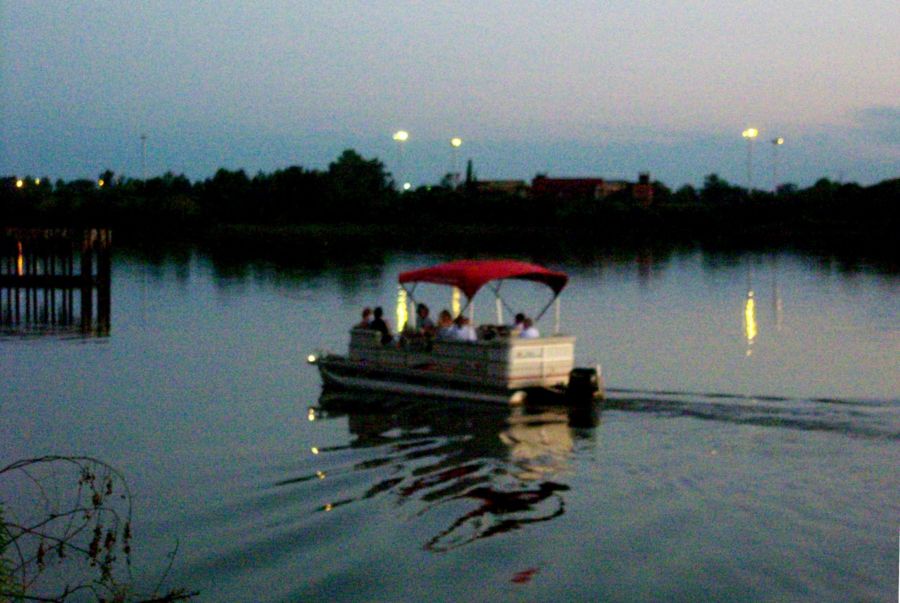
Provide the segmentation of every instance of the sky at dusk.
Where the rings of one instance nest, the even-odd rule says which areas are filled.
[[[388,170],[415,185],[433,183],[470,158],[480,179],[530,179],[536,174],[634,179],[643,170],[673,187],[700,183],[709,172],[746,186],[748,147],[740,132],[751,125],[761,130],[752,150],[754,186],[772,187],[776,136],[786,140],[777,152],[779,179],[805,186],[822,177],[868,184],[900,176],[900,4],[895,0],[760,0],[452,1],[408,2],[390,1],[200,2],[188,1],[112,2],[0,0],[0,174],[92,178],[107,168],[126,176],[141,177],[141,133],[147,133],[145,169],[150,177],[171,170],[196,180],[212,176],[219,167],[267,172],[293,165],[323,169],[347,147],[384,161]],[[390,135],[401,128],[411,134],[401,151]],[[448,140],[455,135],[464,141],[455,157]]]

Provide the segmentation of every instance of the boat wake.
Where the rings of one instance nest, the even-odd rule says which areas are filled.
[[[900,400],[863,400],[828,398],[795,398],[783,396],[757,396],[727,393],[660,390],[644,390],[621,388],[607,388],[604,409],[652,413],[669,416],[680,416],[742,424],[840,433],[854,437],[900,440]]]

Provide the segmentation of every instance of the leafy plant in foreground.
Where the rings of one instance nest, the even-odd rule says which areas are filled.
[[[132,499],[127,483],[121,473],[103,461],[85,456],[45,456],[17,461],[0,469],[5,491],[16,492],[15,509],[8,502],[0,508],[0,600],[63,601],[78,592],[81,600],[86,594],[98,601],[173,601],[189,599],[197,594],[178,589],[159,595],[162,579],[150,596],[135,592],[132,586],[131,563],[132,525],[131,521]]]

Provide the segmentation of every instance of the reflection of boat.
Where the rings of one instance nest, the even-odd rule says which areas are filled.
[[[427,524],[433,535],[424,542],[425,550],[442,552],[505,533],[525,529],[530,525],[551,521],[565,513],[565,494],[571,488],[564,483],[577,442],[592,438],[599,418],[594,404],[588,413],[584,407],[548,406],[535,407],[525,404],[508,409],[449,401],[443,406],[416,398],[346,392],[325,392],[311,412],[315,420],[344,419],[353,438],[349,447],[357,452],[350,454],[345,448],[315,449],[314,456],[327,467],[329,452],[351,466],[356,477],[346,481],[360,490],[340,500],[330,500],[322,509],[329,511],[382,496],[393,497],[398,505],[419,504],[413,515]],[[287,485],[316,481],[310,473],[281,483]],[[469,412],[445,412],[455,404]]]
[[[379,331],[353,328],[350,335],[349,352],[346,356],[331,353],[309,356],[309,362],[318,366],[325,386],[339,389],[360,390],[504,403],[539,398],[589,401],[600,393],[599,370],[592,368],[573,368],[575,337],[563,335],[525,339],[512,334],[504,325],[481,325],[478,330],[478,341],[460,341],[421,337],[403,338],[384,345]],[[554,296],[538,315],[538,320],[555,300],[568,281],[567,275],[532,264],[506,260],[463,260],[399,274],[399,283],[411,300],[417,283],[430,283],[455,287],[466,295],[468,301],[460,314],[470,305],[474,296],[485,285],[490,282],[500,308],[500,287],[505,279],[517,279],[543,284],[552,290]]]

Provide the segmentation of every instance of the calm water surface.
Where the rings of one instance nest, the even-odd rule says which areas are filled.
[[[849,270],[825,260],[790,254],[711,254],[689,251],[674,254],[624,253],[575,262],[547,262],[572,276],[561,307],[562,329],[578,335],[577,364],[602,364],[611,398],[593,412],[572,413],[559,408],[497,409],[407,399],[322,397],[318,374],[302,360],[316,349],[342,350],[361,306],[381,304],[394,316],[397,272],[449,258],[396,254],[375,265],[225,264],[193,251],[162,258],[119,253],[113,266],[112,323],[108,339],[8,334],[0,340],[0,464],[40,454],[85,454],[103,458],[127,474],[134,496],[136,582],[153,586],[176,540],[180,547],[166,584],[201,590],[201,601],[716,600],[895,600],[900,512],[900,278],[862,266]],[[546,294],[516,283],[508,291],[529,312],[540,306]],[[445,290],[422,291],[434,309],[451,305]],[[476,308],[476,317],[491,318],[493,303]],[[554,330],[552,310],[539,326],[546,332]]]

